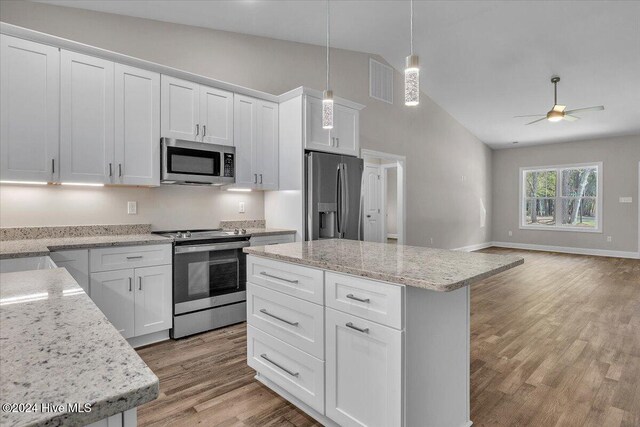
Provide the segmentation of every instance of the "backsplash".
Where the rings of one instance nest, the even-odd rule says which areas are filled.
[[[11,240],[36,239],[70,237],[102,236],[107,235],[120,235],[147,234],[151,232],[151,224],[120,224],[118,225],[91,225],[69,226],[26,227],[6,227],[0,228],[0,240],[4,241]]]
[[[242,228],[246,229],[251,228],[266,228],[266,221],[261,219],[255,220],[226,220],[220,221],[220,227],[224,229],[229,229]]]

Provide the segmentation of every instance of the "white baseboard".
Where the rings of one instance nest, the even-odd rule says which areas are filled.
[[[493,246],[493,242],[486,242],[482,243],[471,245],[466,246],[453,249],[452,250],[456,251],[460,251],[469,252],[487,248]]]
[[[398,234],[391,233],[387,233],[387,238],[390,239],[398,239]]]
[[[490,246],[506,248],[520,249],[540,251],[554,252],[574,254],[599,256],[608,257],[627,258],[636,259],[640,258],[640,254],[637,252],[596,249],[583,248],[567,247],[543,245],[518,243],[512,242],[493,242]]]

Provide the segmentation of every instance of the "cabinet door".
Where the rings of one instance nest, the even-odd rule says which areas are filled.
[[[137,336],[170,329],[172,325],[172,265],[157,266],[138,268],[135,269],[135,335]]]
[[[264,190],[278,190],[278,184],[278,104],[266,101],[258,101],[257,139],[255,152],[259,187]]]
[[[255,153],[256,143],[257,117],[258,108],[256,99],[249,97],[238,95],[234,95],[234,144],[236,148],[236,186],[250,188],[257,187],[258,179],[258,174],[256,170],[256,157]]]
[[[126,338],[134,337],[134,294],[133,287],[134,269],[126,269],[124,270],[108,271],[91,274],[91,298],[117,330]]]
[[[341,426],[383,426],[387,427],[400,426],[402,421],[402,332],[349,314],[326,308],[325,316],[326,322],[326,415]]]
[[[305,98],[305,148],[310,150],[333,151],[332,145],[332,141],[330,138],[330,131],[322,128],[322,100],[308,95]]]
[[[97,58],[63,50],[61,54],[61,89],[60,134],[61,138],[60,149],[60,181],[65,182],[98,183],[111,183],[114,173],[114,63]]]
[[[233,134],[233,112],[234,108],[233,99],[234,95],[233,93],[205,86],[200,86],[200,118],[202,141],[207,143],[211,143],[232,146],[234,145]]]
[[[195,83],[163,75],[161,77],[161,136],[169,138],[183,139],[193,141],[200,138],[201,132],[199,120],[199,97],[200,85]]]
[[[359,146],[359,111],[339,104],[334,104],[334,128],[331,133],[332,138],[336,151],[342,154],[358,156]]]
[[[0,176],[0,180],[37,181],[57,181],[59,136],[59,69],[60,51],[56,48],[0,34],[0,101]]]
[[[58,267],[67,269],[70,274],[89,296],[90,295],[89,282],[89,270],[88,249],[80,249],[78,250],[67,250],[52,252],[50,253],[50,257]]]
[[[115,63],[115,182],[120,184],[155,186],[159,186],[160,161],[160,75],[155,73]]]

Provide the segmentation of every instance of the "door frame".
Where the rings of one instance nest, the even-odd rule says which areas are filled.
[[[394,161],[397,168],[397,224],[398,244],[405,244],[406,240],[406,163],[406,156],[382,152],[374,150],[364,149],[360,149],[360,157],[371,157],[386,161]],[[383,204],[381,212],[385,214],[382,221],[385,233],[384,236],[386,239],[386,169],[382,175],[384,180],[381,186],[384,190],[383,193]]]
[[[382,176],[383,172],[382,165],[378,163],[372,163],[365,160],[364,163],[363,179],[362,188],[363,202],[367,202],[367,196],[370,196],[366,186],[367,172],[367,167],[376,168],[379,182],[378,193],[379,208],[378,211],[378,220],[377,227],[380,234],[380,243],[385,243],[386,239],[385,228],[383,219],[385,214],[385,204],[386,202],[385,197],[384,184]],[[364,208],[362,212],[363,217],[361,219],[363,223],[363,241],[367,241],[365,237],[366,231],[365,233],[366,221],[364,220],[365,210]],[[366,203],[364,203],[365,209],[366,207]]]

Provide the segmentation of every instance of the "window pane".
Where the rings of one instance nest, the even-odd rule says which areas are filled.
[[[596,168],[577,168],[573,169],[566,169],[562,171],[562,195],[565,196],[575,197],[596,196],[597,190],[597,179]]]
[[[526,212],[525,217],[527,225],[538,225],[551,226],[555,225],[555,199],[530,199],[526,201]]]
[[[557,175],[556,171],[527,171],[525,177],[525,193],[526,197],[555,197],[556,193],[556,179]]]
[[[595,198],[568,198],[566,199],[562,199],[562,225],[567,226],[573,226],[585,228],[597,228],[597,211],[596,213],[597,203]]]

